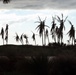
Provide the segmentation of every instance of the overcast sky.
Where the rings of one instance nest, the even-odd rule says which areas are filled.
[[[2,0],[0,2],[0,8],[14,8],[27,9],[76,9],[76,0],[11,0],[11,2],[7,4],[3,4]]]

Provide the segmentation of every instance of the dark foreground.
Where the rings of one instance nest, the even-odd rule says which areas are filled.
[[[33,46],[29,45],[31,46],[27,45],[26,46],[24,45],[20,46],[14,45],[3,45],[5,46],[0,46],[0,75],[76,75],[76,46]]]

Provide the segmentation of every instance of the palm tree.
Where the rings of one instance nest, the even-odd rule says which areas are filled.
[[[26,44],[28,44],[28,36],[25,34],[23,35],[26,40]]]
[[[45,39],[47,36],[48,40],[48,45],[49,43],[49,38],[48,29],[46,29],[46,31],[45,36],[46,34]],[[45,44],[46,44],[46,43],[45,42]]]
[[[3,26],[1,30],[1,34],[3,41],[3,46],[4,44],[4,31]]]
[[[59,37],[59,30],[58,26],[56,26],[55,31],[56,36],[55,39],[57,36],[57,41],[58,39],[57,43],[59,43],[60,38]]]
[[[8,24],[6,24],[6,29],[5,30],[6,34],[5,38],[6,42],[7,45],[8,41]]]
[[[53,38],[56,43],[55,33],[56,35],[55,31],[56,23],[55,22],[55,18],[53,16],[52,18],[53,22],[52,20],[52,26],[51,28],[52,40]]]
[[[60,24],[59,31],[58,37],[59,35],[59,41],[61,38],[61,42],[62,44],[63,34],[63,27],[65,31],[65,27],[64,24],[68,16],[64,19],[63,18],[63,14],[61,14],[62,18],[62,19],[58,16],[57,15],[57,20]]]
[[[56,23],[55,24],[55,19],[56,18],[52,17],[52,21],[53,19],[52,23],[51,32],[55,29]]]
[[[72,46],[75,39],[75,29],[71,22],[72,21],[67,21],[70,23],[71,27],[68,33],[66,34],[69,34],[70,39],[69,40],[73,39],[72,40]]]
[[[19,42],[19,36],[16,32],[15,40],[16,38],[16,42]]]
[[[40,24],[35,28],[39,30],[39,34],[41,38],[42,35],[42,45],[45,45],[45,26],[48,27],[50,26],[45,25],[45,23],[46,17],[45,20],[41,21],[40,17],[39,16],[39,21],[36,21]],[[43,31],[44,33],[44,43],[43,40]]]
[[[21,34],[20,39],[20,40],[23,46],[23,34]]]
[[[8,43],[8,36],[7,35],[5,36],[6,44]]]
[[[35,40],[35,44],[36,46],[36,42],[35,33],[31,32],[33,33],[32,38],[34,42]]]

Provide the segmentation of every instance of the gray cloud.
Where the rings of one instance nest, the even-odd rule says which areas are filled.
[[[76,0],[11,0],[11,2],[7,4],[3,4],[1,0],[0,3],[0,8],[6,8],[4,9],[13,8],[26,9],[44,9],[48,8],[53,9],[76,9]]]

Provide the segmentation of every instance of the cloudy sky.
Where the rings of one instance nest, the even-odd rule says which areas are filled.
[[[65,14],[64,15],[64,20],[67,15],[68,17],[68,19],[66,20],[70,20],[73,24],[76,29],[76,8],[75,10],[76,6],[76,1],[74,0],[63,0],[65,1],[61,0],[11,0],[11,2],[7,4],[3,4],[2,0],[0,2],[0,30],[3,27],[5,29],[6,24],[9,24],[9,44],[17,44],[15,40],[15,36],[14,38],[16,31],[19,35],[20,36],[23,32],[25,35],[26,33],[29,38],[29,42],[30,44],[34,44],[33,40],[31,39],[32,33],[31,31],[36,32],[34,33],[38,34],[37,30],[34,29],[37,27],[38,23],[34,23],[39,20],[38,17],[39,15],[41,19],[42,20],[46,19],[44,18],[47,17],[46,20],[46,25],[50,26],[51,28],[52,16],[58,15],[58,17],[59,15],[61,19],[61,13]],[[65,24],[66,30],[64,32],[64,40],[62,40],[66,43],[69,38],[67,37],[69,36],[65,34],[69,31],[69,30],[71,26],[68,22],[69,21],[66,21]],[[41,45],[41,40],[39,36],[37,34],[36,38],[37,40],[37,44]],[[2,40],[0,35],[0,45],[2,45]],[[51,36],[49,36],[50,42],[53,42],[53,39],[52,41]],[[59,26],[59,24],[56,20],[57,26]],[[50,33],[50,29],[48,29],[49,31],[49,35]],[[19,44],[21,44],[20,41]],[[25,41],[24,42],[25,44]]]
[[[0,8],[14,8],[27,9],[51,9],[49,8],[54,9],[75,9],[76,7],[76,0],[11,0],[11,2],[7,4],[4,5],[2,1],[2,0],[0,2]]]

